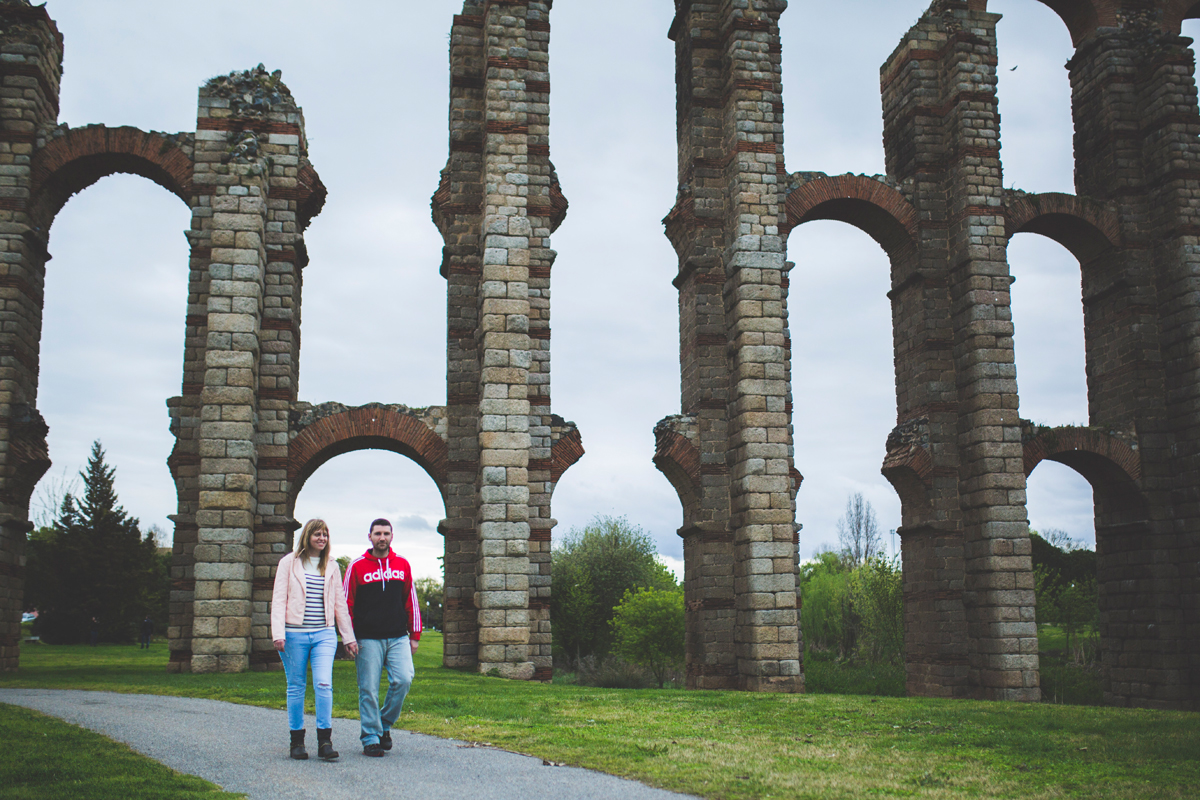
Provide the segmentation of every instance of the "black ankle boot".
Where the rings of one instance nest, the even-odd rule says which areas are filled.
[[[308,760],[308,755],[304,743],[306,730],[291,730],[290,758],[298,760]]]
[[[331,742],[332,728],[321,729],[317,728],[318,756],[322,759],[331,761],[339,758],[339,753],[333,749]]]

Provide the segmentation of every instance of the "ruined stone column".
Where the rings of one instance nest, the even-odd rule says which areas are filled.
[[[28,520],[29,499],[38,480],[50,466],[45,439],[48,430],[36,408],[39,355],[48,224],[40,225],[30,216],[31,156],[57,120],[62,54],[62,37],[43,7],[33,7],[27,0],[0,2],[0,199],[0,344],[0,671],[14,670],[18,667],[26,536],[32,526]]]
[[[567,210],[549,160],[548,97],[549,2],[523,2],[468,3],[456,18],[451,38],[451,155],[433,202],[433,214],[445,241],[442,271],[448,282],[448,418],[447,517],[438,528],[446,538],[446,665],[498,671],[504,677],[548,679],[552,672],[549,606],[550,495],[563,467],[556,469],[555,444],[578,433],[550,412],[549,330],[549,278],[555,255],[548,240]]]
[[[788,5],[784,0],[756,0],[743,10],[730,8],[724,36],[730,72],[726,89],[724,138],[728,192],[724,262],[727,357],[730,369],[728,466],[730,471],[730,526],[734,536],[736,627],[735,640],[740,689],[780,691],[802,690],[795,581],[794,508],[790,487],[792,455],[786,328],[782,282],[786,274],[784,244],[779,228],[784,202],[778,175],[784,174],[781,80],[778,17]]]
[[[952,447],[957,457],[938,459],[957,468],[956,493],[948,486],[933,494],[938,506],[953,501],[956,513],[928,513],[921,525],[903,530],[906,599],[924,600],[930,610],[955,626],[961,618],[966,626],[965,677],[955,663],[955,646],[932,624],[906,645],[911,689],[958,694],[963,676],[970,695],[990,699],[1035,700],[1039,699],[1036,625],[1012,336],[1003,193],[999,157],[999,123],[995,93],[995,24],[999,17],[963,4],[938,0],[910,31],[884,67],[885,131],[889,175],[911,187],[911,200],[926,228],[944,228],[945,234],[931,232],[923,249],[920,280],[943,297],[945,345],[951,349],[954,389],[952,398],[930,405],[927,424],[914,416],[912,435],[929,437],[934,457]],[[943,235],[945,260],[936,263]],[[907,628],[918,620],[906,612]],[[961,530],[961,551],[954,540]]]
[[[267,258],[266,242],[271,163],[264,150],[273,123],[287,123],[296,110],[276,76],[268,76],[262,68],[214,79],[200,89],[194,184],[200,203],[193,211],[193,228],[209,249],[205,363],[199,442],[200,470],[194,574],[195,578],[190,669],[194,672],[243,671],[249,667],[252,608],[254,521],[257,503],[257,450],[260,343]]]
[[[680,3],[669,35],[676,43],[679,106],[679,197],[665,224],[679,256],[680,322],[683,415],[659,423],[657,463],[680,492],[683,507],[689,687],[784,691],[803,690],[796,606],[794,496],[790,417],[789,354],[784,285],[787,268],[780,225],[783,209],[778,175],[784,174],[778,18],[787,2],[764,0],[748,3]]]
[[[1200,298],[1195,291],[1200,264],[1195,245],[1200,219],[1194,198],[1200,189],[1200,151],[1193,55],[1186,40],[1160,28],[1161,20],[1152,9],[1119,9],[1115,26],[1077,32],[1077,52],[1069,63],[1075,123],[1076,186],[1080,195],[1106,202],[1117,211],[1124,247],[1083,268],[1090,425],[1128,432],[1138,440],[1143,496],[1140,503],[1096,491],[1097,542],[1106,702],[1118,705],[1200,708],[1200,577],[1196,554],[1200,549],[1200,335]]]
[[[476,480],[479,471],[478,430],[479,390],[479,361],[475,335],[479,322],[479,286],[482,260],[481,243],[483,124],[482,113],[484,82],[481,75],[484,63],[482,7],[468,3],[454,19],[450,41],[450,155],[432,204],[433,217],[445,241],[441,271],[447,282],[447,379],[448,457],[446,491],[447,517],[438,526],[445,540],[444,577],[444,664],[449,667],[473,668],[477,666],[478,622],[475,606],[476,565],[479,549],[475,526]]]

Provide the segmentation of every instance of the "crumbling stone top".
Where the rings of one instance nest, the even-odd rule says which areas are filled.
[[[269,73],[261,62],[252,70],[236,71],[209,79],[201,89],[201,96],[228,98],[231,116],[243,118],[262,118],[272,111],[294,110],[296,105],[290,91],[281,79],[281,69]]]
[[[435,431],[444,426],[446,411],[444,407],[436,406],[412,408],[402,404],[367,403],[356,407],[333,401],[314,405],[306,402],[299,402],[294,405],[290,415],[290,427],[292,432],[296,433],[325,418],[345,413],[356,408],[379,408],[418,419]]]

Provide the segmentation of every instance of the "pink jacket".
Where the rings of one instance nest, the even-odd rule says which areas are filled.
[[[272,640],[282,640],[286,638],[286,624],[299,625],[303,622],[305,603],[305,579],[302,564],[293,552],[285,555],[279,562],[273,588],[270,618]],[[326,566],[324,599],[326,624],[334,621],[345,645],[356,642],[342,584],[340,569],[336,561],[330,559]]]

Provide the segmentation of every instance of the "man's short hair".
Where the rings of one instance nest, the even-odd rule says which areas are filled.
[[[369,532],[373,531],[376,526],[386,526],[390,531],[393,527],[389,520],[385,518],[376,518],[371,524],[369,528]]]

